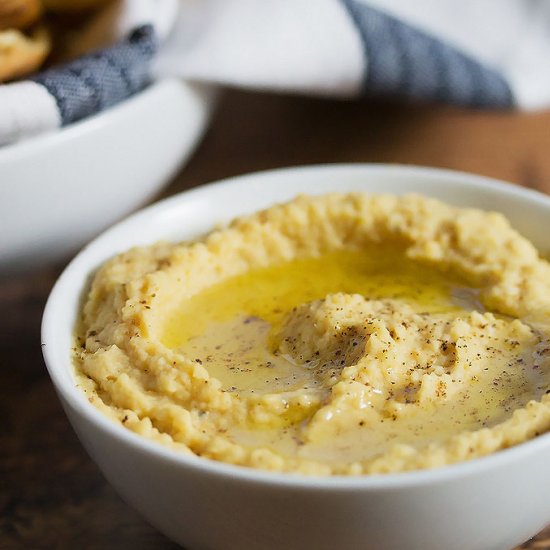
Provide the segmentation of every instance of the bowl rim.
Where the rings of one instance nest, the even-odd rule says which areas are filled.
[[[43,314],[41,329],[42,350],[47,369],[59,397],[73,410],[98,429],[113,438],[119,439],[136,452],[151,455],[172,465],[193,470],[198,474],[229,478],[241,482],[320,490],[375,490],[413,487],[462,479],[503,467],[536,453],[545,448],[550,452],[550,431],[514,446],[479,458],[426,470],[418,470],[395,473],[348,476],[343,475],[327,476],[266,471],[246,466],[235,465],[181,452],[133,432],[116,423],[87,401],[83,393],[74,383],[74,376],[64,377],[58,374],[71,368],[69,350],[66,350],[68,367],[58,365],[52,351],[55,346],[56,308],[64,299],[64,288],[74,280],[78,280],[79,296],[96,264],[91,266],[86,262],[88,255],[107,241],[112,233],[120,231],[165,210],[187,202],[196,195],[209,194],[223,188],[258,178],[283,177],[296,173],[309,174],[320,171],[392,172],[402,176],[420,176],[440,179],[442,185],[461,179],[460,184],[467,188],[481,188],[537,203],[543,202],[550,212],[550,198],[540,192],[493,178],[455,170],[410,165],[378,163],[329,163],[264,170],[226,178],[190,189],[159,201],[134,213],[103,232],[80,251],[64,269],[51,290]],[[84,280],[77,272],[86,265]],[[104,258],[116,251],[111,248]]]
[[[155,99],[156,96],[161,95],[168,89],[178,86],[183,88],[191,85],[176,78],[164,78],[151,82],[132,95],[101,111],[82,119],[61,127],[5,145],[0,147],[0,166],[4,163],[11,162],[16,158],[34,154],[36,150],[41,150],[63,145],[67,140],[77,139],[83,135],[96,131],[108,125],[116,124],[120,120],[136,109],[140,109],[142,104]]]

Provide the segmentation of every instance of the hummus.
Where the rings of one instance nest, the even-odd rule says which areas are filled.
[[[238,220],[198,241],[135,248],[110,260],[97,271],[84,303],[73,354],[78,384],[92,403],[131,431],[189,454],[262,469],[319,475],[384,473],[436,467],[483,456],[522,442],[550,430],[550,264],[498,213],[456,208],[427,197],[354,194],[334,194],[320,197],[303,197]]]

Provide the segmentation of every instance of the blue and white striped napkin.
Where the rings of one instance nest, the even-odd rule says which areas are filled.
[[[477,108],[505,108],[538,109],[550,105],[550,4],[549,0],[295,0],[122,0],[109,7],[111,20],[118,21],[118,43],[82,57],[73,63],[39,74],[26,81],[0,86],[0,143],[8,143],[73,122],[104,109],[141,89],[150,79],[176,75],[186,79],[250,88],[338,97],[392,96],[409,100],[435,101]]]

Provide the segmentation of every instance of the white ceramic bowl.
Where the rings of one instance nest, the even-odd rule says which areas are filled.
[[[164,80],[156,83],[131,98],[104,112],[55,132],[0,148],[0,275],[61,259],[111,224],[150,199],[170,178],[190,154],[201,135],[211,110],[212,90],[189,85],[177,80]]]
[[[365,165],[332,165],[272,171],[240,177],[192,190],[148,208],[110,229],[82,251],[65,270],[52,292],[44,314],[42,334],[46,364],[69,419],[86,449],[121,496],[162,532],[189,549],[332,550],[336,549],[399,550],[506,550],[539,532],[550,519],[550,434],[482,459],[434,470],[381,476],[316,478],[262,472],[183,455],[144,439],[109,420],[94,408],[74,385],[70,356],[74,326],[80,299],[92,271],[111,255],[135,245],[151,243],[159,239],[184,239],[196,236],[218,223],[303,193],[318,194],[336,190],[404,193],[413,191],[440,198],[453,204],[499,210],[542,250],[547,251],[550,228],[550,198],[534,192],[481,177],[456,172],[408,167]]]

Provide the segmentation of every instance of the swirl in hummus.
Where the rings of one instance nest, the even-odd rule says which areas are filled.
[[[317,475],[375,474],[436,467],[483,456],[533,438],[550,429],[550,264],[498,213],[459,208],[422,196],[367,195],[358,193],[303,197],[238,220],[198,241],[135,248],[110,260],[97,271],[84,303],[73,354],[78,383],[93,404],[132,431],[185,452],[220,461],[263,469]]]

